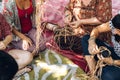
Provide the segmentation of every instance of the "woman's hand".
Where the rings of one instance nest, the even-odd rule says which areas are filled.
[[[90,54],[95,54],[99,53],[99,50],[97,45],[94,40],[89,40],[88,50]]]
[[[120,30],[119,29],[115,29],[114,28],[113,33],[116,34],[120,35]]]
[[[105,58],[101,59],[104,60],[102,61],[110,65],[113,65],[114,63],[114,59],[113,61],[112,57],[107,57],[109,58]]]
[[[23,40],[23,42],[22,46],[24,50],[27,50],[31,45],[32,47],[32,40],[24,34],[18,31],[17,29],[13,28],[12,30],[15,35],[19,37],[19,38]]]
[[[6,49],[6,46],[3,41],[0,41],[0,50],[2,50]]]
[[[33,43],[31,39],[26,36],[24,36],[23,41],[23,42],[22,46],[24,50],[27,50],[31,45],[32,47],[32,43]]]
[[[76,28],[80,25],[80,21],[73,21],[75,22],[71,22],[69,25],[71,26],[69,27]]]

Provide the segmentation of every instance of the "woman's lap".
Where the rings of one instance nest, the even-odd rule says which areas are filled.
[[[120,74],[119,76],[120,72],[120,67],[116,66],[105,66],[102,71],[102,77],[101,75],[102,80],[120,80]]]
[[[28,51],[32,52],[36,47],[35,43],[36,44],[36,29],[34,27],[33,30],[32,28],[26,36],[29,36],[27,37],[31,38],[32,42],[33,40],[33,45],[28,48]],[[39,51],[41,51],[45,49],[46,48],[45,43],[46,42],[44,36],[42,36],[44,35],[40,36],[40,43],[36,45],[40,45],[39,46]],[[23,49],[22,44],[22,40],[18,40],[20,41],[13,41],[12,44],[14,48],[19,49]]]

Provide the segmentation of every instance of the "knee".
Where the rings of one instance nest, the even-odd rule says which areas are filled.
[[[31,53],[27,51],[24,55],[26,56],[25,59],[26,59],[26,63],[30,63],[33,59],[33,57],[32,53]]]
[[[14,49],[16,50],[13,50],[9,51],[9,54],[15,58],[13,59],[15,59],[19,67],[20,68],[21,68],[29,64],[29,62],[30,64],[33,59],[33,56],[30,52],[22,50]],[[14,56],[14,55],[15,55],[16,56]],[[17,58],[16,59],[16,57],[17,57]]]
[[[31,53],[27,51],[23,51],[19,57],[19,59],[17,61],[20,69],[21,68],[22,68],[31,63],[33,59],[33,57],[32,53]]]

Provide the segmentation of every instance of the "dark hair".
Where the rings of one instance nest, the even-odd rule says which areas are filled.
[[[18,70],[18,66],[15,60],[12,56],[5,52],[1,50],[0,51],[0,80],[12,80],[12,79]]]
[[[113,18],[112,20],[111,20],[114,27],[118,29],[120,29],[120,14],[118,14],[114,17]],[[120,36],[117,34],[113,35],[115,36],[115,39],[118,43],[120,40]]]
[[[120,14],[116,14],[118,15],[114,16],[112,20],[111,20],[114,27],[118,29],[120,29]]]

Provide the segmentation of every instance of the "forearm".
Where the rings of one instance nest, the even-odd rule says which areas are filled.
[[[99,35],[100,33],[109,32],[111,30],[109,26],[109,22],[105,23],[104,23],[98,26],[93,29],[90,35],[90,38],[92,38],[96,39]]]
[[[89,42],[89,43],[94,42],[95,42],[95,40],[98,36],[99,35],[99,31],[98,31],[97,27],[93,29],[90,35]]]
[[[14,28],[13,27],[12,31],[15,35],[22,39],[24,39],[24,37],[25,35],[20,32]]]
[[[80,23],[84,25],[88,25],[86,24],[91,25],[98,25],[102,23],[103,22],[101,22],[95,17],[91,18],[85,19],[80,19]]]
[[[113,66],[114,65],[120,66],[120,60],[114,60],[113,62]]]
[[[13,38],[12,39],[12,35],[7,35],[9,36],[6,36],[4,40],[3,41],[3,42],[6,46],[11,42]]]

